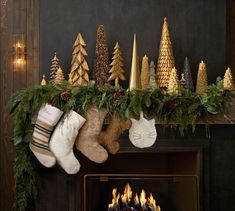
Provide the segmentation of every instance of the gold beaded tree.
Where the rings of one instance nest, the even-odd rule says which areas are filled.
[[[123,68],[123,59],[120,47],[118,43],[117,41],[115,45],[113,55],[111,65],[110,63],[111,68],[109,72],[111,74],[108,80],[109,81],[115,80],[115,86],[118,87],[119,87],[119,80],[126,80],[124,73],[125,73],[124,69]]]
[[[179,80],[177,71],[175,67],[174,67],[171,72],[169,79],[168,88],[168,90],[167,90],[169,94],[171,94],[180,95],[181,93],[181,89],[180,82]]]
[[[50,82],[53,83],[54,83],[55,76],[57,71],[59,67],[59,63],[60,63],[56,53],[55,52],[53,59],[51,61],[50,76]]]
[[[235,86],[233,77],[231,69],[228,67],[225,73],[224,78],[223,84],[224,90],[228,90],[231,91],[235,90]]]
[[[44,73],[43,76],[40,84],[42,85],[40,86],[45,86],[47,84]]]
[[[150,75],[149,70],[150,72],[149,68],[149,64],[148,57],[145,55],[142,60],[141,76],[141,88],[143,89],[147,89],[149,86],[149,81]]]
[[[64,80],[64,75],[62,70],[60,66],[57,71],[55,76],[54,83],[56,85],[61,84]]]
[[[172,43],[171,42],[170,37],[167,20],[165,17],[162,29],[162,33],[160,43],[158,60],[157,65],[156,79],[157,85],[161,88],[167,88],[169,77],[171,73],[172,68],[175,67],[175,61],[173,53]]]
[[[199,65],[198,73],[197,76],[196,91],[197,94],[203,94],[207,92],[208,81],[207,76],[206,64],[202,61],[201,62]]]
[[[89,77],[88,73],[89,69],[87,62],[85,58],[87,55],[85,48],[86,45],[83,38],[81,34],[79,33],[73,46],[72,60],[71,65],[71,70],[69,76],[69,83],[75,86],[82,85],[87,85],[89,81]]]

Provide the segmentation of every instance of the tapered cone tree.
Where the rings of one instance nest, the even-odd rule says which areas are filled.
[[[40,84],[42,85],[40,86],[45,86],[47,84],[44,73],[43,76]]]
[[[230,68],[228,68],[225,73],[224,77],[223,86],[224,90],[228,90],[231,91],[235,90],[235,86],[233,77],[232,72]]]
[[[172,68],[176,67],[175,66],[175,61],[173,53],[172,43],[171,42],[170,35],[168,27],[167,19],[165,17],[163,25],[161,38],[160,43],[159,53],[157,65],[156,79],[157,85],[161,88],[167,88],[168,84],[168,82],[171,72]]]
[[[106,41],[105,29],[103,25],[100,25],[98,28],[97,33],[97,37],[95,54],[95,58],[93,72],[93,77],[95,81],[97,86],[101,87],[108,86],[110,85],[108,81],[109,77],[109,69],[110,71],[109,58],[108,50],[107,46]]]
[[[50,80],[48,80],[52,83],[54,83],[55,78],[56,74],[57,71],[60,66],[60,62],[58,58],[56,52],[52,60],[51,61],[50,76]]]
[[[168,88],[168,92],[169,94],[180,95],[181,93],[181,88],[179,80],[177,71],[175,67],[174,67],[171,72],[169,80]]]
[[[62,70],[60,66],[56,73],[54,81],[54,84],[57,85],[62,84],[64,80],[64,75]]]
[[[69,83],[75,86],[87,85],[89,81],[89,77],[88,73],[89,69],[86,59],[87,55],[85,48],[86,45],[83,38],[81,34],[79,33],[73,46],[72,60],[71,64],[71,68],[69,76]]]
[[[149,61],[147,56],[145,55],[142,60],[141,76],[141,88],[143,89],[147,89],[149,86],[149,76],[150,78],[149,69]]]
[[[196,92],[198,94],[203,94],[207,92],[208,81],[207,76],[206,64],[202,61],[201,62],[199,65],[198,73],[197,77]]]
[[[185,88],[190,90],[192,91],[194,90],[194,86],[192,77],[191,70],[188,58],[186,57],[184,61],[184,65],[183,69],[184,77],[186,82],[186,86]]]
[[[120,47],[117,41],[115,45],[113,55],[111,65],[110,63],[111,68],[109,72],[111,74],[108,80],[109,81],[115,80],[115,86],[118,87],[120,86],[119,81],[122,80],[126,80],[125,76],[125,72],[123,68],[124,67],[123,63],[123,59]]]
[[[140,75],[139,64],[139,60],[137,47],[136,38],[136,34],[134,34],[133,48],[132,55],[131,69],[130,74],[129,89],[131,90],[141,88]]]

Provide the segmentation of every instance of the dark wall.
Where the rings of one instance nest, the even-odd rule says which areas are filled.
[[[217,75],[223,75],[225,68],[226,14],[226,1],[216,0],[121,0],[49,0],[40,0],[40,7],[41,69],[48,77],[50,66],[50,61],[56,50],[61,59],[62,67],[67,75],[68,74],[70,65],[72,48],[73,43],[76,37],[77,33],[81,32],[87,44],[87,50],[89,55],[88,62],[91,70],[92,69],[94,56],[97,26],[101,24],[105,25],[109,50],[111,55],[115,42],[119,40],[124,56],[126,73],[129,72],[131,59],[133,33],[137,33],[137,41],[140,59],[145,53],[149,56],[151,60],[157,61],[158,50],[163,19],[166,16],[168,20],[178,70],[181,70],[184,57],[188,56],[192,64],[194,79],[196,75],[198,64],[202,59],[207,62],[210,81],[214,81]]]

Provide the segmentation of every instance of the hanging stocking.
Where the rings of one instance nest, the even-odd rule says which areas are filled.
[[[103,145],[111,154],[116,154],[118,151],[120,147],[118,141],[119,141],[119,137],[122,133],[124,131],[130,128],[131,126],[131,121],[129,120],[125,120],[127,121],[122,120],[118,117],[114,115],[111,118],[111,120],[106,130],[106,131],[100,133],[99,138],[99,143]]]
[[[60,121],[53,133],[50,141],[49,146],[51,150],[55,156],[60,166],[69,174],[75,174],[79,171],[80,167],[80,165],[73,152],[73,148],[75,140],[79,131],[79,130],[85,122],[86,121],[84,118],[74,111],[70,111],[68,115],[65,118]]]
[[[139,148],[144,148],[152,146],[155,142],[157,136],[157,132],[155,126],[155,119],[148,120],[143,117],[143,112],[141,112],[139,120],[133,119],[131,118],[132,125],[130,129],[129,130],[129,138],[133,145]]]
[[[103,109],[99,109],[95,107],[92,107],[88,109],[86,116],[86,122],[82,128],[76,140],[76,148],[80,151],[88,158],[93,161],[97,163],[102,163],[106,161],[108,157],[108,153],[107,152],[98,142],[98,137],[100,133],[102,128],[103,122],[107,113],[107,110]]]
[[[51,134],[52,131],[55,125],[57,124],[63,113],[61,110],[48,104],[46,104],[41,107],[39,111],[34,129],[32,141],[30,142],[29,146],[32,151],[41,164],[48,168],[54,166],[56,163],[56,159],[51,151],[50,152],[49,145],[49,141]]]

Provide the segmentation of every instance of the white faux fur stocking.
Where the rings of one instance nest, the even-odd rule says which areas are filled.
[[[50,148],[57,160],[61,167],[69,174],[76,174],[80,169],[80,165],[73,152],[73,146],[79,130],[85,122],[86,120],[80,115],[74,111],[70,111],[68,115],[60,121],[52,135],[49,145]]]

